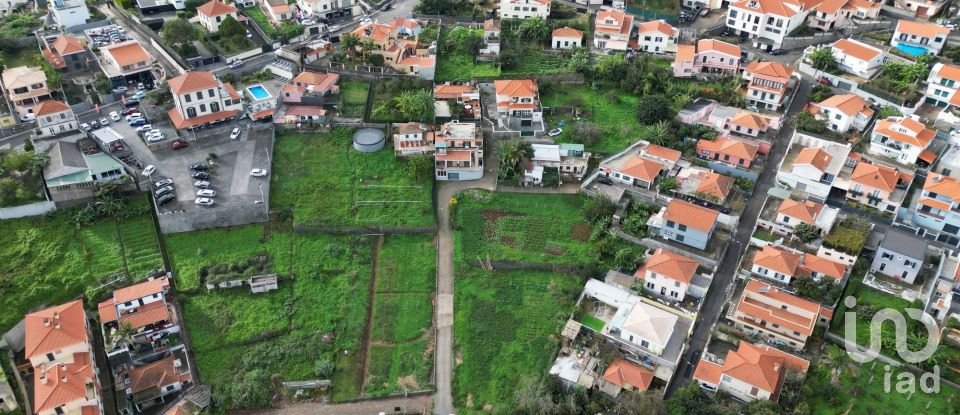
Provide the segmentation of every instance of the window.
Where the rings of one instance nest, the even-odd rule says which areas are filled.
[[[199,109],[199,110],[201,113],[206,112],[206,104],[200,104]]]
[[[781,310],[785,310],[783,311],[787,310],[788,307],[785,305],[781,305]]]
[[[753,396],[757,396],[758,394],[759,389],[756,387],[752,387],[750,393]]]
[[[680,287],[680,282],[676,281],[674,283],[675,288],[676,287]]]
[[[184,97],[185,102],[189,103],[192,102],[192,99],[190,94],[185,94]]]
[[[643,340],[641,340],[640,344],[642,345],[640,346],[647,348],[649,347],[649,343],[647,341]]]
[[[53,353],[47,353],[46,356],[48,360],[49,361],[53,361],[55,358]]]
[[[773,328],[779,328],[779,325],[774,323],[772,323],[771,326]]]
[[[678,235],[677,234],[676,239],[678,242],[683,242],[685,238],[684,235]]]
[[[58,415],[63,415],[64,413],[62,407],[56,407],[55,409],[55,413]]]
[[[721,382],[729,382],[733,379],[730,376],[726,375],[722,375]]]
[[[687,230],[687,226],[682,224],[679,224],[678,226],[678,230],[681,231],[685,231]]]
[[[767,275],[768,274],[768,270],[767,269],[762,267],[758,267],[758,272],[763,275]]]
[[[841,118],[842,118],[840,114],[838,114],[840,113],[836,114],[834,118],[837,120],[841,120]]]
[[[668,228],[673,228],[675,227],[675,223],[672,221],[667,220],[666,224]]]
[[[175,389],[175,385],[168,385],[166,388],[167,391],[173,391]]]
[[[729,10],[729,17],[731,18],[735,18],[737,17],[738,11],[736,10]]]
[[[208,92],[208,97],[213,98],[215,95],[214,89],[209,89]]]
[[[210,109],[211,107],[211,112],[219,112],[220,110],[220,104],[216,102],[212,103],[211,102]]]
[[[202,91],[198,91],[197,90],[196,95],[197,100],[202,100],[203,98],[203,96]]]
[[[197,116],[196,108],[190,107],[188,108],[187,109],[187,118],[193,118]]]

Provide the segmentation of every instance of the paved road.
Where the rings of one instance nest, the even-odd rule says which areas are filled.
[[[689,347],[681,359],[681,368],[668,386],[667,397],[680,388],[688,384],[692,375],[692,369],[688,374],[684,365],[697,363],[691,361],[696,351],[706,350],[706,344],[714,325],[718,319],[732,287],[739,259],[747,247],[769,189],[773,187],[777,168],[788,149],[789,143],[794,131],[794,121],[792,117],[801,111],[807,103],[812,84],[804,80],[800,84],[797,95],[784,117],[788,119],[777,134],[774,147],[768,158],[751,197],[748,201],[731,243],[733,244],[721,260],[707,296],[699,313]]]
[[[342,404],[327,404],[308,402],[297,403],[278,408],[231,412],[232,414],[255,415],[375,415],[381,412],[389,414],[398,413],[428,413],[432,405],[432,397],[427,394],[413,397],[376,400],[368,400],[359,402]],[[395,410],[400,407],[400,411]]]

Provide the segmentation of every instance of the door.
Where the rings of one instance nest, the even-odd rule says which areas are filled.
[[[447,178],[448,176],[448,180],[459,180],[459,173],[449,172]]]

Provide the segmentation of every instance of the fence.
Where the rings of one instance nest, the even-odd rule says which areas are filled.
[[[662,13],[650,10],[648,10],[632,6],[627,6],[626,11],[644,21],[650,21],[662,19],[675,26],[679,24],[679,14],[674,14]]]
[[[482,23],[484,19],[465,16],[455,16],[433,15],[413,13],[413,18],[417,20],[434,23],[439,23],[443,25],[471,24]]]
[[[227,56],[224,57],[225,62],[232,62],[235,60],[241,59],[240,60],[249,58],[255,56],[260,55],[264,51],[258,47],[253,49],[233,55]]]
[[[882,5],[881,8],[880,14],[886,16],[896,19],[902,19],[913,20],[915,17],[915,13],[908,10],[905,10],[894,6]]]
[[[11,219],[35,216],[41,216],[56,209],[54,201],[43,201],[29,204],[4,208],[0,208],[0,219]]]

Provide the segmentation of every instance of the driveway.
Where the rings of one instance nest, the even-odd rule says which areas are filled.
[[[721,261],[699,313],[690,342],[690,346],[681,358],[681,364],[697,365],[691,361],[694,357],[694,352],[704,350],[711,333],[732,290],[739,260],[749,242],[769,189],[773,187],[777,168],[788,150],[790,140],[794,132],[795,115],[801,111],[807,102],[812,85],[803,79],[800,84],[796,97],[784,117],[786,121],[776,136],[775,145],[763,170],[738,224],[734,238]],[[665,397],[669,397],[677,390],[690,382],[693,371],[678,370],[668,387]]]

